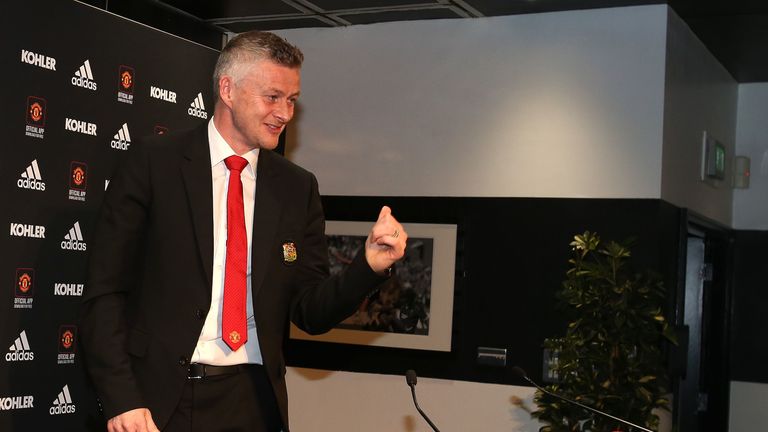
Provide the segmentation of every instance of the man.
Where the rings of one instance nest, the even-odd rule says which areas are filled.
[[[289,429],[283,348],[290,320],[309,333],[325,332],[354,311],[363,299],[385,279],[389,268],[403,256],[407,235],[387,207],[383,207],[362,251],[343,274],[329,278],[323,215],[315,176],[271,152],[286,124],[291,120],[300,90],[301,51],[274,34],[251,31],[234,38],[220,54],[214,74],[217,101],[213,117],[204,128],[152,139],[131,149],[109,186],[91,253],[89,280],[83,306],[81,334],[88,369],[94,381],[111,432],[144,431],[240,431],[271,432]]]

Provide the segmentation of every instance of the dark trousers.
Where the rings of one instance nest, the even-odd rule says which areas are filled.
[[[181,400],[170,420],[162,432],[281,432],[282,423],[273,392],[264,368],[259,365],[250,365],[243,371],[232,374],[213,376],[197,379],[187,379]]]

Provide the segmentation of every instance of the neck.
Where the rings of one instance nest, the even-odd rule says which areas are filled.
[[[237,132],[231,111],[222,103],[218,102],[215,107],[213,120],[215,127],[233,151],[238,155],[242,155],[254,149],[254,147],[249,145],[243,136]]]

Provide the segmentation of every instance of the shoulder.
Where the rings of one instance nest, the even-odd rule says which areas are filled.
[[[209,160],[210,154],[208,148],[206,127],[202,126],[193,129],[181,130],[166,134],[143,136],[135,140],[133,144],[129,147],[122,164],[127,165],[156,166],[169,168],[177,165],[188,159],[195,160]]]
[[[259,155],[259,169],[263,169],[273,171],[282,175],[286,175],[293,176],[300,179],[310,180],[314,180],[315,176],[309,171],[285,158],[285,157],[273,151],[261,149]]]
[[[319,189],[318,182],[314,174],[290,161],[278,154],[268,150],[262,150],[259,155],[257,171],[257,185],[261,185],[285,202],[293,202],[298,203],[305,202],[305,198],[311,197],[315,198],[319,196]]]
[[[160,135],[153,135],[145,136],[137,140],[137,148],[150,153],[169,151],[184,151],[187,147],[200,146],[207,147],[207,130],[204,124],[195,128],[176,131]]]

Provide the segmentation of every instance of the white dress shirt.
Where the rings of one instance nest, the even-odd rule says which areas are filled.
[[[256,180],[256,171],[259,149],[255,149],[241,156],[247,160],[248,164],[241,173],[248,255],[247,262],[247,319],[248,337],[247,342],[234,352],[224,342],[221,335],[224,278],[225,272],[227,229],[227,193],[230,173],[223,161],[228,157],[236,154],[217,130],[212,117],[208,124],[208,137],[211,159],[213,194],[213,218],[214,250],[212,280],[211,305],[190,362],[222,366],[249,363],[263,364],[259,346],[253,308],[251,269],[251,251]]]

